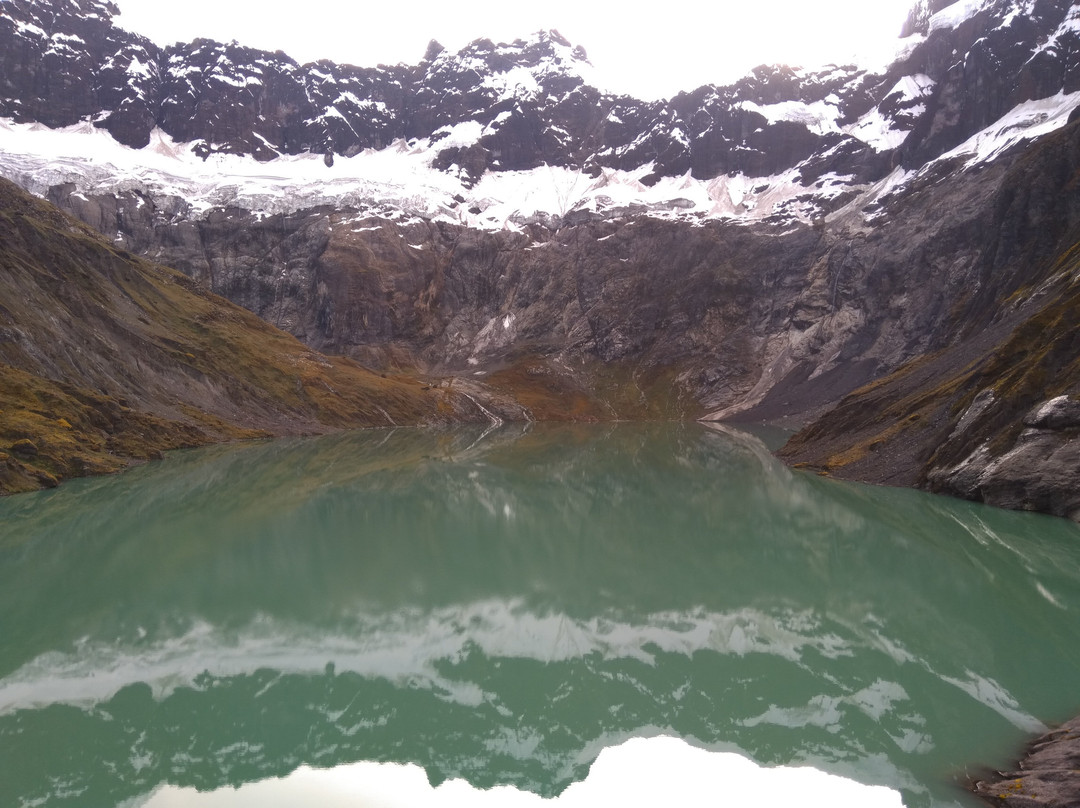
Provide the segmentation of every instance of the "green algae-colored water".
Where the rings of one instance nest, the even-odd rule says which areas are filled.
[[[0,500],[0,806],[137,806],[152,800],[165,784],[204,792],[282,777],[302,766],[332,769],[361,761],[417,764],[434,784],[457,777],[481,789],[503,784],[548,797],[585,777],[599,751],[638,736],[673,735],[703,750],[740,753],[766,766],[801,765],[899,791],[906,806],[975,805],[959,788],[979,764],[1008,767],[1032,732],[1080,712],[1080,528],[1059,519],[1002,511],[911,491],[848,485],[788,470],[749,434],[692,425],[514,426],[491,431],[379,431],[179,453],[116,477],[73,481],[53,491]]]

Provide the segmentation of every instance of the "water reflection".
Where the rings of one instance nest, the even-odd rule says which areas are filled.
[[[736,748],[769,765],[804,764],[903,790],[909,806],[963,799],[948,790],[948,778],[972,761],[1006,758],[1025,733],[1068,716],[1080,666],[1079,630],[1068,614],[1080,605],[1080,543],[1075,525],[902,491],[844,485],[784,468],[750,435],[688,425],[515,427],[491,433],[397,430],[182,453],[116,478],[83,481],[0,503],[0,752],[19,775],[0,784],[0,804],[112,805],[150,793],[162,782],[205,790],[286,775],[301,765],[332,766],[364,760],[422,765],[434,783],[460,777],[481,788],[505,784],[551,796],[581,778],[602,747],[660,729],[711,748]]]

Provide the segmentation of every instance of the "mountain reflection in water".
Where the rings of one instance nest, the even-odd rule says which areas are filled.
[[[114,478],[73,481],[58,489],[0,502],[0,805],[140,805],[163,785],[208,790],[282,777],[302,766],[337,767],[362,761],[419,765],[434,785],[459,777],[479,789],[502,785],[548,797],[583,779],[600,751],[638,736],[673,735],[711,752],[740,752],[767,766],[807,766],[902,792],[906,806],[967,803],[956,785],[972,763],[1006,766],[1027,734],[1076,711],[1080,661],[1080,529],[1062,520],[995,510],[909,491],[847,485],[786,469],[751,435],[689,424],[510,427],[495,431],[380,431],[180,453]]]

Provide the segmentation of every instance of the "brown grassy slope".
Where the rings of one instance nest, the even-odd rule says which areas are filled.
[[[202,289],[185,276],[113,248],[96,233],[10,183],[0,180],[0,493],[33,489],[66,477],[110,471],[163,450],[237,438],[321,432],[336,428],[417,423],[444,419],[451,408],[444,395],[427,389],[408,375],[379,376],[346,359],[322,356],[250,313]]]

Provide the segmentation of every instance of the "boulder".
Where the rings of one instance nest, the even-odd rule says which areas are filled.
[[[1015,771],[994,772],[992,776],[974,783],[971,790],[991,805],[1012,808],[1037,808],[1041,806],[1075,806],[1080,798],[1080,716],[1038,738],[1031,746]]]
[[[1049,400],[1031,409],[1023,419],[1023,424],[1029,428],[1052,430],[1062,430],[1080,427],[1080,401],[1073,400],[1068,396],[1062,395]]]

